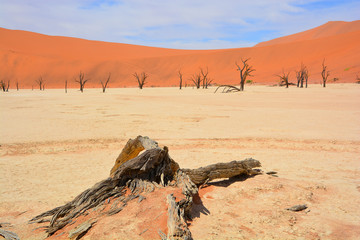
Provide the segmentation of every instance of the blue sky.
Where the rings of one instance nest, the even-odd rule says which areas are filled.
[[[360,0],[327,0],[232,0],[131,0],[0,0],[0,27],[31,31],[51,35],[68,36],[96,40],[172,48],[187,49],[211,49],[248,47],[260,42],[306,30],[320,25],[330,21],[351,21],[360,19]]]

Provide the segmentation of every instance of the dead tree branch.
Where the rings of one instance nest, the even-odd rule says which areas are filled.
[[[279,85],[282,86],[286,86],[287,89],[289,86],[289,82],[288,80],[290,72],[285,73],[284,70],[283,71],[282,75],[276,75],[280,78],[280,82]]]
[[[190,79],[194,84],[198,90],[200,88],[202,80],[201,82],[201,75],[199,72],[198,74],[194,74]]]
[[[9,90],[10,85],[10,81],[9,79],[6,83],[4,80],[1,80],[0,84],[1,88],[3,91],[4,92],[8,92]]]
[[[146,83],[146,78],[149,76],[144,72],[142,72],[139,76],[138,73],[135,72],[133,75],[136,79],[138,83],[138,87],[141,89],[143,89],[143,87]]]
[[[41,75],[36,82],[38,84],[40,91],[43,90],[44,90],[45,81],[43,79]]]
[[[84,74],[81,70],[78,77],[78,81],[77,79],[75,82],[79,83],[80,87],[80,91],[83,92],[84,88],[84,87],[86,83],[89,79],[84,79]]]
[[[179,89],[181,90],[182,89],[183,75],[181,71],[181,70],[182,69],[178,70],[179,80]]]
[[[328,78],[330,74],[330,71],[327,70],[328,66],[325,65],[325,58],[322,63],[322,71],[321,75],[322,75],[323,84],[322,84],[325,89],[326,85]]]
[[[252,67],[254,66],[249,65],[248,62],[251,59],[249,58],[244,60],[242,59],[241,58],[242,64],[242,66],[239,66],[239,64],[237,62],[235,63],[237,67],[237,71],[239,71],[240,75],[240,91],[243,91],[244,89],[244,85],[248,76],[254,76],[251,73],[255,71],[257,71]]]
[[[305,87],[307,88],[308,83],[308,79],[309,75],[307,68],[303,63],[301,63],[301,67],[299,71],[296,71],[297,83],[297,87],[303,88],[304,84],[304,80],[305,82]]]
[[[103,93],[105,93],[107,86],[110,80],[111,74],[110,72],[107,79],[107,80],[103,82],[104,81],[101,81],[102,89]]]
[[[207,89],[208,83],[208,78],[207,80],[208,72],[208,67],[206,67],[206,71],[205,71],[201,68],[200,67],[200,72],[202,77],[202,81],[203,89],[207,88],[205,89]]]

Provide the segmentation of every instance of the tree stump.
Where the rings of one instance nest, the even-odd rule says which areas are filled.
[[[159,148],[157,142],[146,137],[138,136],[135,140],[130,139],[116,160],[115,164],[111,171],[110,177],[96,184],[91,188],[86,190],[76,197],[71,202],[43,213],[31,219],[29,223],[36,223],[49,222],[46,231],[49,236],[72,223],[78,217],[86,214],[89,209],[96,210],[107,201],[112,200],[112,204],[105,214],[114,215],[123,210],[126,206],[128,201],[138,198],[138,203],[141,204],[140,193],[145,192],[152,192],[155,188],[168,186],[180,188],[184,197],[178,201],[172,194],[167,196],[168,208],[168,230],[166,239],[192,239],[190,230],[188,228],[186,220],[190,212],[193,202],[193,196],[198,193],[198,186],[215,179],[220,178],[228,178],[243,174],[249,176],[260,173],[252,169],[252,168],[261,166],[260,162],[251,158],[240,161],[234,161],[227,163],[219,163],[196,169],[180,169],[179,164],[170,157],[166,145],[163,149]],[[87,223],[72,230],[69,234],[72,238],[85,235],[88,230],[97,219],[92,219],[91,224]],[[138,155],[142,150],[147,150],[142,153]],[[105,213],[101,213],[102,217]]]

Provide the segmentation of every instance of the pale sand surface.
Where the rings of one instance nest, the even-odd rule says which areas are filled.
[[[107,178],[117,156],[128,139],[141,135],[148,136],[169,147],[171,157],[185,168],[194,168],[218,162],[224,162],[252,157],[261,161],[264,171],[277,171],[279,178],[262,175],[242,181],[216,181],[200,192],[202,204],[194,205],[193,220],[190,226],[194,239],[355,239],[360,236],[360,136],[360,85],[350,84],[330,84],[325,90],[318,85],[310,85],[308,89],[268,87],[264,86],[246,86],[245,92],[232,94],[214,93],[214,88],[206,90],[168,88],[124,89],[110,89],[104,94],[98,89],[86,89],[83,94],[72,88],[66,95],[63,90],[23,90],[0,94],[0,131],[0,222],[10,222],[13,226],[7,229],[18,233],[23,239],[42,239],[31,232],[33,225],[26,226],[26,221],[37,214],[70,201],[79,193],[101,180]],[[145,235],[140,236],[141,226],[135,226],[137,214],[128,212],[134,218],[122,220],[121,231],[124,239],[143,239]],[[294,213],[283,209],[296,204],[307,204],[310,211]],[[99,230],[95,226],[84,239],[99,239]]]

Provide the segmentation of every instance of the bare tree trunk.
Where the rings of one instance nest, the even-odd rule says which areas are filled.
[[[111,74],[110,72],[109,75],[106,81],[105,82],[101,81],[102,89],[103,93],[105,93],[107,86],[110,80]]]
[[[181,68],[178,72],[179,78],[179,87],[180,91],[182,88],[182,84],[183,78],[182,80],[183,75],[181,71]]]
[[[65,80],[65,93],[67,93],[67,80]]]
[[[244,85],[248,76],[254,76],[250,74],[254,71],[256,70],[251,66],[248,63],[248,61],[251,59],[249,58],[244,60],[242,59],[241,58],[242,63],[242,67],[239,66],[237,62],[235,63],[239,72],[240,76],[240,91],[244,91]]]
[[[148,77],[148,75],[144,72],[141,73],[141,75],[139,75],[135,72],[133,75],[136,79],[138,83],[139,89],[143,89],[144,84],[145,86],[146,80]]]
[[[84,79],[84,73],[81,72],[83,71],[80,71],[79,76],[79,80],[75,80],[75,82],[78,82],[80,86],[80,91],[83,92],[84,88],[84,87],[86,83],[89,79]]]
[[[321,73],[323,81],[323,85],[324,89],[326,87],[326,83],[328,78],[330,74],[330,71],[327,70],[327,66],[325,64],[325,60],[324,58],[322,65],[322,73]]]

